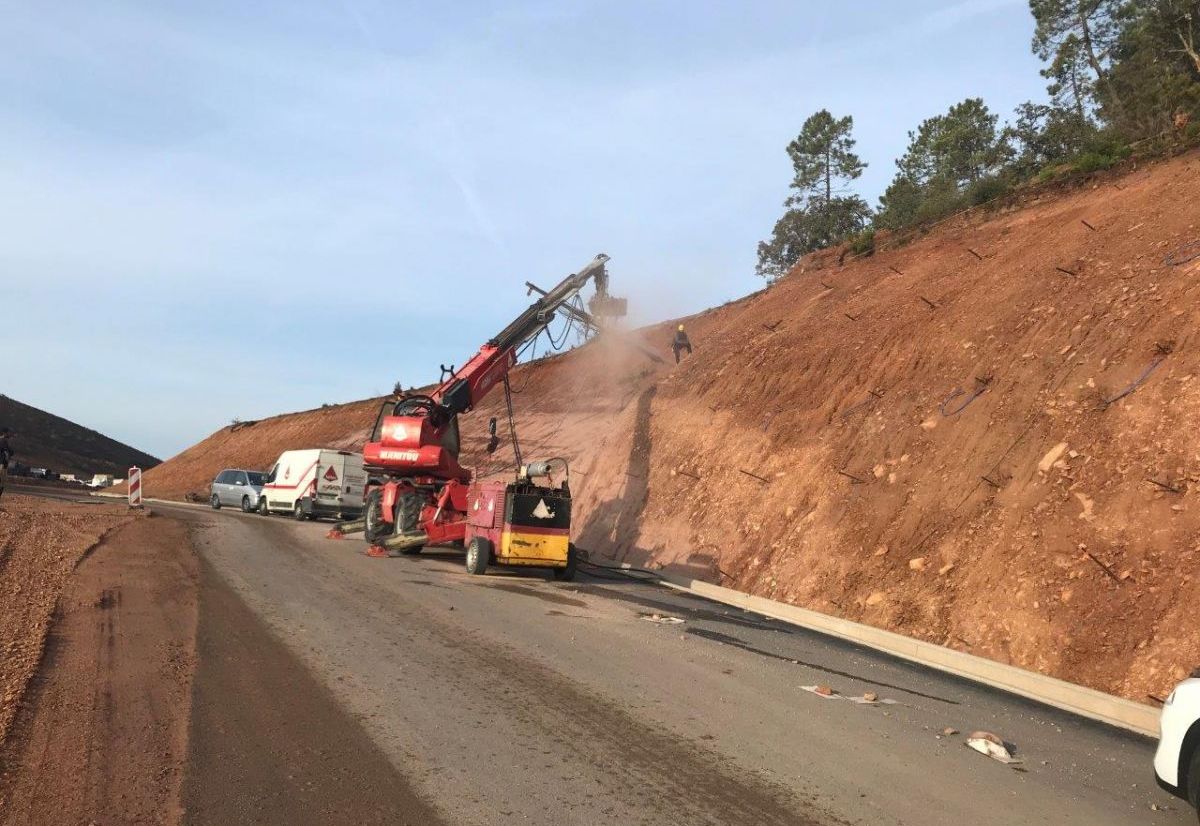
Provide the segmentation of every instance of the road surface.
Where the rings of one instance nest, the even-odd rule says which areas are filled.
[[[644,583],[582,576],[576,583],[557,583],[536,573],[491,569],[484,578],[466,576],[458,553],[429,551],[417,557],[369,559],[360,540],[327,541],[328,525],[156,504],[153,509],[189,523],[202,568],[198,649],[184,804],[187,822],[388,822],[486,824],[1172,824],[1195,823],[1191,811],[1156,788],[1151,771],[1152,741],[749,613]],[[964,747],[966,732],[991,730],[1015,745],[1020,767],[1004,766]],[[847,697],[874,691],[884,703],[872,705],[825,699],[801,687],[828,684]]]

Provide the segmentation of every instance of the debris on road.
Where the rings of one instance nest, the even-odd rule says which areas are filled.
[[[1008,745],[999,737],[991,732],[977,731],[970,735],[966,743],[969,748],[1007,765],[1024,762],[1013,756]]]
[[[837,700],[845,698],[830,687],[825,685],[800,686],[800,688],[803,690],[825,699],[830,699]]]
[[[658,613],[647,614],[640,615],[642,619],[654,623],[664,625],[670,625],[681,624],[685,622],[684,618],[668,615],[661,615]]]
[[[895,700],[887,698],[880,698],[875,692],[866,692],[860,697],[846,697],[845,699],[857,704],[864,705],[889,705],[896,704]]]

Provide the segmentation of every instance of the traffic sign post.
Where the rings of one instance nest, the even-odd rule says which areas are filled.
[[[142,491],[141,480],[142,472],[140,468],[135,466],[128,469],[128,502],[130,507],[135,508],[142,508]]]

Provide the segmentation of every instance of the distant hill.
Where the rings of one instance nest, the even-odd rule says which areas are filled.
[[[97,473],[108,473],[123,478],[131,465],[148,468],[161,464],[159,459],[68,420],[0,394],[0,426],[8,426],[13,432],[12,441],[16,462],[35,467],[46,467],[58,472],[90,476]]]

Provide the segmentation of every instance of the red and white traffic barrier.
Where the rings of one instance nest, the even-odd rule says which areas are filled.
[[[130,507],[138,508],[142,507],[142,470],[135,466],[128,469],[128,502]]]

